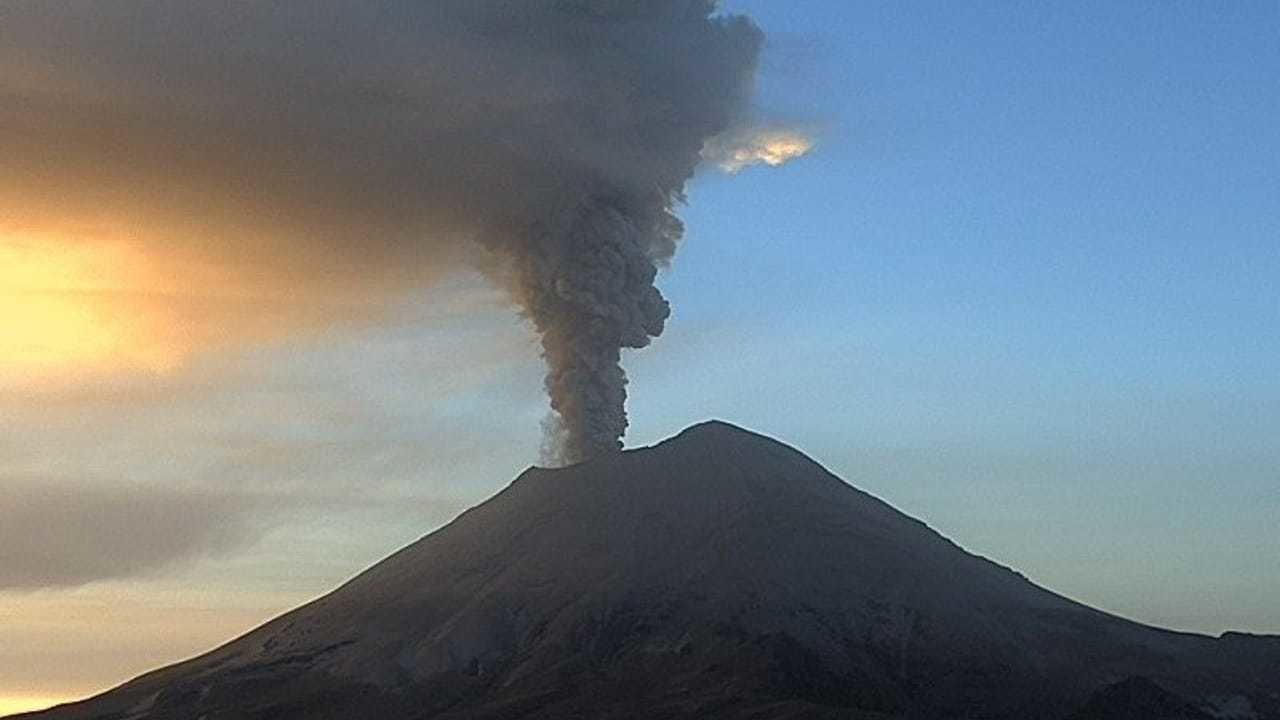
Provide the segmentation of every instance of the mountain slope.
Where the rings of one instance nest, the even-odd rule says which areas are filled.
[[[1108,686],[1140,674],[1197,703],[1230,702],[1280,719],[1280,638],[1231,635],[1218,639],[1155,629],[1107,615],[1043,590],[1007,568],[967,553],[921,523],[852,487],[784,444],[714,421],[694,427],[659,445],[558,470],[529,469],[498,495],[363,573],[334,592],[200,658],[143,677],[92,700],[30,716],[41,720],[209,718],[721,718],[1066,717]]]

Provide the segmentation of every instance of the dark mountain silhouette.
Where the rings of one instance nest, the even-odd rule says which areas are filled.
[[[1156,629],[1103,613],[1044,590],[1008,568],[967,553],[923,524],[843,482],[792,448],[723,423],[698,424],[664,443],[557,470],[529,469],[499,494],[323,597],[201,657],[146,675],[90,700],[27,716],[32,720],[413,719],[718,718],[763,720],[849,718],[1120,718],[1135,708],[1146,717],[1280,717],[1280,637],[1228,634],[1218,638]]]

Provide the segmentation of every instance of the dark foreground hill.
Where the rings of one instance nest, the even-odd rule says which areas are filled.
[[[794,449],[723,423],[706,423],[659,445],[558,470],[529,469],[501,493],[323,597],[201,657],[155,672],[90,700],[27,716],[30,720],[419,719],[713,718],[767,720],[811,718],[1280,718],[1280,638],[1231,634],[1216,638],[1150,628],[1085,607],[1036,586],[1014,571],[967,553],[926,526],[840,480]]]

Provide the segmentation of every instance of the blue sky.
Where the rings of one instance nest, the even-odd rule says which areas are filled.
[[[700,177],[685,215],[690,235],[664,285],[677,312],[666,345],[632,361],[635,437],[657,438],[673,425],[709,413],[727,416],[806,447],[850,480],[923,517],[962,544],[1013,565],[1062,592],[1140,619],[1205,630],[1239,626],[1276,631],[1280,573],[1267,559],[1280,551],[1280,439],[1280,332],[1280,84],[1280,8],[1274,4],[1118,3],[1043,4],[736,2],[726,6],[754,16],[771,36],[761,81],[760,112],[816,130],[818,150],[781,171]]]
[[[1214,634],[1230,628],[1280,634],[1280,371],[1280,4],[730,1],[723,8],[752,16],[769,35],[753,112],[764,121],[811,134],[817,148],[783,167],[700,172],[689,187],[686,240],[658,283],[674,305],[667,331],[651,348],[627,354],[631,446],[652,443],[713,416],[780,438],[956,541],[1070,597],[1146,622]],[[35,534],[48,540],[40,563],[0,561],[0,612],[9,634],[0,648],[0,709],[30,707],[97,691],[147,669],[202,651],[320,593],[497,491],[537,458],[546,403],[536,339],[501,294],[468,274],[447,277],[371,323],[356,308],[317,301],[328,288],[303,286],[279,323],[243,331],[222,326],[246,312],[243,296],[223,308],[204,296],[193,338],[235,336],[208,349],[137,353],[146,364],[36,383],[0,363],[0,490],[14,502],[0,506],[0,549]],[[6,239],[0,212],[0,253],[34,242]],[[14,307],[0,266],[0,311]],[[337,311],[354,318],[317,331]],[[170,277],[158,297],[179,297]],[[146,628],[121,641],[121,628]]]

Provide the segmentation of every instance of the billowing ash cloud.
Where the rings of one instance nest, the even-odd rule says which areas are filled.
[[[242,286],[282,288],[295,297],[364,297],[418,287],[461,263],[477,260],[511,291],[540,333],[549,370],[547,386],[564,435],[559,460],[572,461],[621,446],[626,378],[619,363],[621,348],[641,348],[662,331],[669,309],[654,283],[656,268],[670,258],[683,229],[673,211],[708,139],[730,126],[749,92],[761,36],[744,18],[715,16],[713,0],[310,0],[284,3],[171,0],[22,0],[0,4],[0,225],[93,228],[81,242],[123,237],[177,274],[194,267]]]

